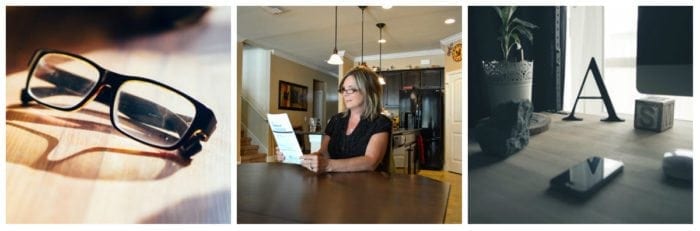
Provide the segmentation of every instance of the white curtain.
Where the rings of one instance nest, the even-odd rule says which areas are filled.
[[[570,6],[568,9],[568,29],[566,49],[566,62],[563,111],[569,111],[572,109],[591,58],[594,57],[599,66],[600,71],[604,74],[605,68],[603,60],[604,50],[604,10],[602,6]],[[601,100],[580,100],[578,103],[576,113],[600,114],[604,108]],[[581,96],[598,96],[599,92],[591,74],[589,74]]]

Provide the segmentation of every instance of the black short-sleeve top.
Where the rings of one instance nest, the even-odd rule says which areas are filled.
[[[362,118],[356,127],[350,135],[345,135],[348,125],[350,116],[343,117],[341,112],[333,116],[329,122],[325,130],[325,134],[331,137],[328,146],[329,155],[331,159],[342,159],[355,157],[364,155],[371,136],[378,133],[386,132],[390,135],[392,131],[392,123],[386,116],[380,115],[373,120],[366,118]]]

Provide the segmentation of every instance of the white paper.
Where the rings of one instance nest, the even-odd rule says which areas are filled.
[[[268,114],[267,116],[269,124],[278,147],[280,151],[284,156],[283,163],[297,164],[301,164],[301,158],[303,154],[298,142],[295,134],[287,114]]]

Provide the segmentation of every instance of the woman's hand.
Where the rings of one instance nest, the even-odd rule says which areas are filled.
[[[283,154],[279,149],[279,147],[275,147],[276,158],[278,162],[282,162],[285,159]]]
[[[329,171],[328,167],[329,163],[329,158],[324,155],[317,152],[309,154],[302,156],[302,166],[310,170],[317,173],[321,173]]]

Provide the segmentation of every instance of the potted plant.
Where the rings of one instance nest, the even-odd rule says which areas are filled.
[[[498,104],[516,99],[526,99],[531,100],[532,84],[532,77],[533,61],[528,61],[524,60],[524,53],[522,45],[523,39],[533,42],[533,36],[531,30],[537,28],[537,26],[529,22],[520,19],[513,16],[518,7],[512,6],[505,6],[503,7],[492,7],[497,13],[500,20],[499,35],[497,39],[503,56],[501,61],[482,62],[490,109],[493,110]],[[517,57],[512,61],[509,59],[514,50],[519,50],[521,60],[517,61]]]

